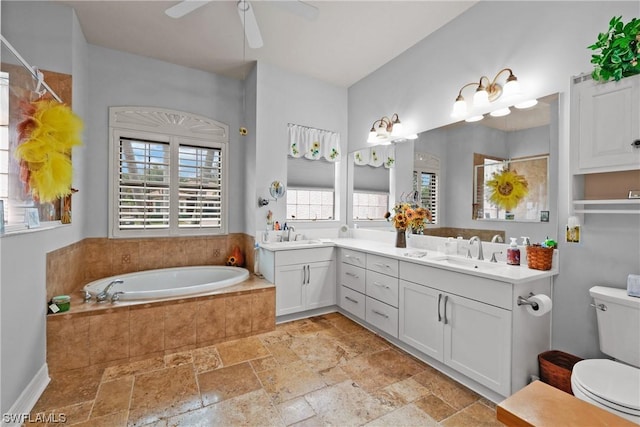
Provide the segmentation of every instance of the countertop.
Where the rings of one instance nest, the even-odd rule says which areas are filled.
[[[603,427],[607,426],[614,427],[638,426],[637,425],[605,410],[577,398],[540,381],[535,381],[517,392],[502,402],[497,407],[497,420],[511,427],[555,427],[559,426],[568,427]]]
[[[504,262],[492,263],[486,260],[480,261],[456,255],[449,255],[434,250],[415,248],[398,248],[389,244],[371,240],[348,238],[339,238],[337,239],[319,239],[299,244],[267,243],[259,244],[263,248],[270,251],[295,250],[330,246],[367,252],[421,265],[429,266],[515,284],[520,284],[559,274],[557,258],[557,253],[554,257],[554,264],[552,269],[546,271],[531,269],[526,265],[514,266],[508,265]]]

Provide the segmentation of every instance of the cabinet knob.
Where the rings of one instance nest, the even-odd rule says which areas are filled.
[[[631,146],[634,148],[640,148],[640,139],[637,139],[631,143]]]

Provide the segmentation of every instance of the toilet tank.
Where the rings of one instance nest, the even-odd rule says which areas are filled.
[[[590,289],[590,294],[593,298],[596,305],[596,309],[600,346],[600,350],[604,353],[615,359],[640,368],[640,298],[628,296],[626,289],[597,286]],[[598,307],[607,308],[603,310]]]

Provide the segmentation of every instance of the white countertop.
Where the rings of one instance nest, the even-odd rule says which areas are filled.
[[[487,260],[481,261],[470,259],[457,255],[448,255],[434,250],[414,248],[397,248],[392,245],[371,240],[347,238],[339,238],[337,239],[319,239],[302,242],[263,243],[259,246],[270,251],[283,251],[333,246],[341,248],[356,250],[388,257],[421,265],[429,266],[515,284],[519,284],[559,274],[557,258],[557,254],[554,254],[554,263],[552,269],[546,271],[529,269],[526,264],[526,253],[521,254],[522,265],[518,266],[507,265],[503,260],[496,263],[491,263]]]

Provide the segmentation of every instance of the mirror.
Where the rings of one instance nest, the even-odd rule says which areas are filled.
[[[506,241],[511,237],[529,236],[534,242],[557,235],[558,159],[558,95],[554,94],[539,99],[538,104],[532,108],[520,110],[511,107],[511,114],[503,117],[486,117],[479,122],[469,123],[463,121],[420,133],[417,140],[394,144],[395,149],[396,167],[391,169],[389,200],[390,204],[399,196],[414,191],[417,183],[422,184],[419,190],[424,205],[428,203],[435,214],[435,223],[427,227],[425,234],[468,238],[472,235],[479,235],[482,240],[490,240],[497,233]],[[475,167],[479,158],[495,159],[502,165],[505,159],[520,174],[524,174],[525,163],[515,161],[526,160],[541,163],[533,166],[536,173],[528,177],[529,194],[542,195],[536,202],[523,200],[524,213],[508,215],[505,209],[487,218],[483,209],[482,217],[478,220],[478,192],[474,183],[478,182],[476,175],[480,169]],[[352,191],[349,195],[349,205],[353,203],[353,177],[349,177],[349,184]],[[357,173],[350,167],[350,173]]]

